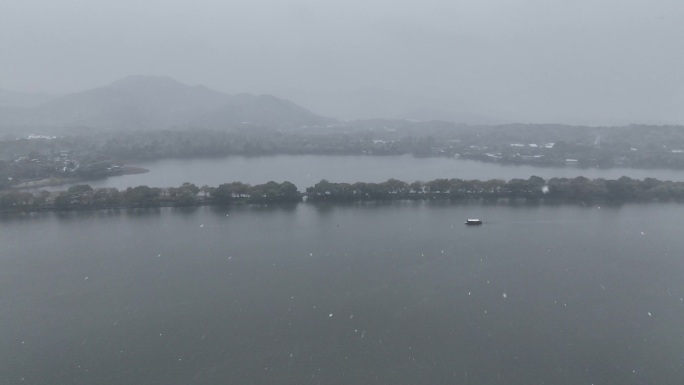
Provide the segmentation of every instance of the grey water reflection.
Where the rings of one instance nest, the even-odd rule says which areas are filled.
[[[679,230],[684,207],[674,204],[634,205],[611,207],[457,204],[446,201],[407,201],[378,203],[238,206],[42,213],[0,217],[0,306],[4,309],[0,326],[0,369],[9,383],[103,383],[370,383],[609,383],[677,383],[683,377],[681,327],[684,322],[684,265]],[[484,226],[467,227],[462,220],[473,215],[484,219]]]

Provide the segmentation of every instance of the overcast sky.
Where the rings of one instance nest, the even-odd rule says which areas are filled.
[[[684,0],[342,0],[243,0],[148,0],[93,1],[89,0],[5,0],[0,6],[0,88],[28,92],[66,93],[102,85],[132,74],[167,75],[187,84],[202,84],[226,92],[272,93],[301,103],[367,88],[389,90],[403,95],[480,106],[482,110],[505,114],[523,121],[541,121],[604,123],[649,122],[684,123]]]

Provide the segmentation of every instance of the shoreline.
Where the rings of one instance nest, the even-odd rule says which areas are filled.
[[[80,183],[86,183],[97,179],[56,177],[47,178],[36,180],[23,182],[19,184],[10,187],[10,188],[19,190],[34,189],[45,187],[51,187],[69,184]],[[127,175],[143,174],[149,172],[150,170],[144,168],[132,166],[121,166],[121,172],[114,175],[109,175],[105,178]]]
[[[542,198],[482,198],[458,198],[434,196],[426,196],[424,197],[404,197],[396,199],[370,199],[348,200],[322,200],[304,199],[297,201],[288,200],[276,201],[258,201],[238,200],[228,203],[206,202],[198,202],[191,204],[162,203],[155,205],[145,205],[141,206],[133,205],[92,206],[84,205],[60,208],[54,207],[47,207],[12,209],[0,209],[0,215],[54,212],[56,213],[117,210],[141,210],[168,208],[186,209],[190,208],[211,207],[252,206],[296,206],[301,204],[318,206],[344,206],[360,204],[386,204],[396,202],[439,202],[457,205],[461,204],[486,206],[490,205],[515,207],[516,206],[561,206],[566,205],[588,207],[617,207],[629,204],[680,204],[684,202],[675,200],[660,201],[656,200],[646,201],[586,201],[566,199]]]

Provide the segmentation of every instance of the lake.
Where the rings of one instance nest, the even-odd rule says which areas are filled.
[[[416,158],[410,155],[393,156],[279,155],[262,157],[247,157],[241,156],[213,159],[174,159],[135,164],[133,165],[151,170],[146,174],[127,175],[89,182],[92,187],[113,187],[121,189],[141,185],[153,187],[175,187],[187,182],[215,187],[223,183],[238,181],[251,184],[265,183],[272,180],[278,182],[289,181],[295,184],[301,191],[323,179],[335,182],[382,182],[392,178],[408,182],[433,180],[440,178],[482,179],[497,179],[528,178],[534,175],[544,178],[585,176],[591,178],[617,179],[623,175],[638,179],[651,177],[663,180],[684,181],[684,171],[615,168],[605,169],[598,168],[562,167],[535,167],[527,165],[506,165],[440,157],[428,158]],[[54,186],[51,190],[62,190],[69,186]]]
[[[3,384],[584,384],[682,384],[684,377],[684,263],[681,233],[684,204],[649,204],[614,207],[481,205],[404,201],[342,205],[237,206],[0,215],[0,371]],[[471,216],[484,219],[483,226],[464,226],[463,221]]]

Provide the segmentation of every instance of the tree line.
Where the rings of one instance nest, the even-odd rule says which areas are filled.
[[[684,201],[684,182],[661,181],[653,178],[638,180],[624,176],[616,180],[590,179],[581,176],[574,178],[553,178],[546,180],[537,176],[533,176],[528,179],[512,179],[508,181],[498,179],[484,180],[438,179],[427,182],[418,182],[409,183],[393,179],[380,183],[334,183],[324,180],[306,189],[307,199],[315,201],[336,201],[446,198],[454,200],[475,199],[517,199],[540,200],[552,202],[613,202]]]
[[[124,208],[174,206],[221,205],[240,203],[273,203],[309,201],[314,202],[339,202],[416,199],[483,200],[520,199],[543,202],[581,202],[585,203],[606,202],[624,203],[629,202],[684,202],[684,182],[661,181],[653,178],[638,180],[623,176],[617,180],[589,179],[584,177],[543,179],[534,175],[528,179],[513,179],[506,181],[498,179],[485,180],[439,179],[426,182],[417,181],[410,183],[394,179],[378,183],[357,182],[353,183],[336,183],[322,180],[301,193],[294,184],[287,181],[280,183],[271,181],[263,184],[252,185],[239,182],[224,183],[216,187],[205,186],[199,187],[191,183],[185,183],[178,187],[163,188],[143,186],[131,187],[121,190],[114,188],[94,188],[85,184],[72,186],[67,191],[55,192],[43,191],[34,193],[18,190],[8,190],[0,193],[0,211],[64,210],[96,208]]]
[[[252,185],[239,182],[226,183],[215,187],[204,186],[199,187],[191,183],[185,183],[178,187],[163,188],[141,185],[120,190],[115,188],[93,188],[86,184],[70,186],[67,191],[55,192],[43,191],[34,193],[18,190],[8,190],[0,193],[0,210],[11,211],[59,210],[109,208],[127,208],[173,206],[188,206],[214,204],[218,205],[240,203],[257,203],[298,202],[302,200],[302,195],[292,183],[288,182],[278,183],[272,181],[264,184]]]

